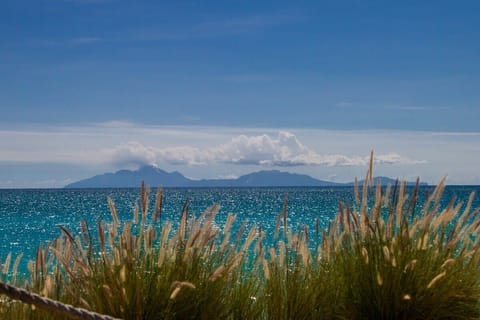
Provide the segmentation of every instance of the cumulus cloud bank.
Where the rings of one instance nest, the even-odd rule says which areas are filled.
[[[294,134],[282,130],[275,138],[265,134],[256,136],[239,135],[233,138],[228,142],[217,146],[206,148],[201,148],[190,146],[184,146],[161,148],[146,146],[138,142],[131,142],[103,151],[109,160],[119,167],[146,164],[157,164],[163,162],[180,165],[205,165],[215,163],[245,164],[254,165],[286,167],[297,166],[364,166],[368,164],[369,155],[363,156],[354,155],[350,156],[338,154],[320,154],[300,142]],[[425,161],[413,160],[395,153],[389,153],[375,155],[375,164],[414,164],[425,163]]]

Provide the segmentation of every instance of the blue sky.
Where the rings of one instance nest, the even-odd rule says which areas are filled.
[[[272,168],[305,173],[320,178],[346,181],[364,172],[363,159],[373,148],[378,156],[379,173],[409,178],[418,175],[433,183],[448,173],[452,183],[480,183],[480,173],[474,160],[480,156],[479,128],[480,104],[480,3],[476,1],[135,1],[110,0],[3,0],[0,12],[0,187],[55,187],[94,174],[151,162],[170,170],[179,170],[194,178],[236,176],[251,171]]]

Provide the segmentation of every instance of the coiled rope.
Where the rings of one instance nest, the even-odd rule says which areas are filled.
[[[21,301],[47,311],[54,312],[59,315],[67,317],[71,319],[86,320],[120,320],[120,319],[105,315],[100,314],[81,308],[79,308],[50,299],[17,287],[0,282],[0,294],[4,294],[12,299]]]

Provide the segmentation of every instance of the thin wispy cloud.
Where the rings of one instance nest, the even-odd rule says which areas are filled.
[[[206,38],[215,38],[233,36],[245,34],[254,34],[263,30],[270,29],[280,26],[301,22],[305,18],[301,15],[289,14],[280,14],[270,13],[268,14],[260,14],[248,16],[234,17],[227,19],[221,19],[197,22],[185,25],[172,26],[167,29],[159,26],[142,26],[124,33],[120,39],[127,40],[151,41],[172,40],[186,40]]]
[[[270,74],[248,73],[244,73],[242,74],[232,74],[226,75],[219,77],[215,78],[223,81],[237,83],[253,83],[251,82],[260,83],[268,82],[274,80],[275,76],[274,76]]]
[[[78,37],[69,38],[61,39],[56,39],[52,38],[34,39],[27,41],[30,45],[38,47],[76,47],[81,46],[92,45],[104,41],[104,39],[100,37],[88,36],[82,36]]]
[[[354,103],[349,101],[341,101],[336,103],[336,106],[340,108],[348,108],[354,106]]]
[[[127,121],[117,120],[110,120],[112,121],[101,122],[92,124],[93,126],[109,128],[130,128],[135,126],[135,124],[131,122]]]
[[[453,108],[449,106],[425,106],[407,105],[405,106],[387,106],[386,109],[394,110],[407,111],[413,111],[411,112],[420,111],[426,112],[433,111],[439,111],[452,110]]]
[[[73,45],[86,45],[96,43],[102,41],[102,39],[98,37],[77,37],[79,38],[74,38],[69,40],[68,43],[72,44]]]
[[[99,4],[108,3],[116,1],[117,0],[63,0],[63,2],[77,3],[82,4]]]
[[[272,27],[281,25],[289,24],[300,21],[304,18],[300,15],[286,14],[258,14],[258,15],[239,17],[202,23],[195,26],[194,28],[198,30],[205,31],[220,30],[227,32],[235,33]]]

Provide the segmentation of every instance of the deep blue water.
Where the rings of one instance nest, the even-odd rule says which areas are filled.
[[[2,262],[10,251],[14,256],[23,251],[21,267],[24,271],[29,259],[34,259],[35,251],[40,242],[46,243],[60,235],[59,224],[78,234],[81,219],[85,219],[93,229],[99,219],[110,223],[111,217],[107,203],[107,196],[114,200],[121,221],[129,221],[133,220],[133,208],[139,197],[139,189],[16,189],[12,190],[0,189],[0,258]],[[318,217],[321,226],[326,226],[335,214],[340,200],[353,204],[353,187],[323,187],[321,188],[197,188],[189,189],[179,188],[165,189],[162,218],[178,222],[183,204],[187,198],[190,204],[190,213],[198,215],[205,209],[215,203],[220,203],[221,209],[216,220],[217,225],[222,225],[229,213],[237,214],[237,227],[246,219],[249,225],[259,225],[270,234],[274,231],[277,216],[282,209],[285,196],[288,192],[288,223],[294,230],[307,225],[310,230],[315,230],[315,222]],[[474,207],[480,207],[480,186],[448,186],[445,191],[442,204],[447,205],[452,197],[466,201],[472,191],[476,191]],[[420,191],[420,203],[422,203],[426,193],[431,191],[434,187],[422,187]],[[151,208],[154,204],[154,192],[151,192]]]

